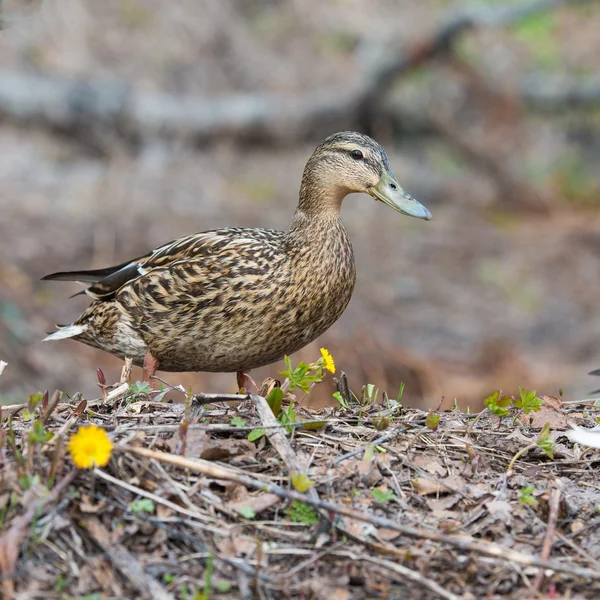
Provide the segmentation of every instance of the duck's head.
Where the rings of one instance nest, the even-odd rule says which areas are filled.
[[[301,200],[324,202],[331,201],[339,209],[342,199],[349,193],[367,193],[377,200],[381,201],[402,214],[427,220],[431,219],[431,212],[404,190],[400,185],[391,170],[386,152],[378,143],[368,136],[357,132],[346,131],[331,135],[320,143],[306,165],[302,181]]]

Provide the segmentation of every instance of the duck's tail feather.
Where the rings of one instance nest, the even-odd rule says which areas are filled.
[[[59,272],[47,275],[42,278],[42,280],[73,281],[76,281],[84,283],[92,283],[97,282],[118,271],[125,266],[129,265],[131,261],[118,265],[106,268],[91,270],[84,270],[64,272]]]
[[[87,329],[87,325],[79,325],[71,324],[73,325],[60,326],[58,330],[52,333],[45,337],[42,341],[52,341],[66,339],[74,337],[80,335]]]

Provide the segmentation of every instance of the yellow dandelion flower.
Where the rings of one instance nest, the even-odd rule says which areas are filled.
[[[69,452],[77,468],[82,469],[90,469],[96,466],[105,466],[109,461],[112,451],[113,446],[105,430],[93,425],[79,428],[77,432],[70,440],[68,446]]]
[[[333,358],[329,352],[326,348],[320,348],[320,350],[324,368],[328,370],[332,373],[335,373],[335,363]]]

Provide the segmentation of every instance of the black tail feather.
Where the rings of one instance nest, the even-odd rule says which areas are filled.
[[[63,272],[59,272],[47,275],[41,278],[43,280],[70,281],[77,281],[93,283],[99,281],[121,269],[130,262],[126,262],[116,266],[94,270],[87,270]]]

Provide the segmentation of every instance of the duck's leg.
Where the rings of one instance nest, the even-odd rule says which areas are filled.
[[[237,371],[237,382],[240,392],[243,390],[248,393],[257,393],[258,389],[257,385],[247,372],[241,371]]]
[[[143,366],[144,380],[148,380],[152,389],[155,389],[156,381],[153,377],[154,377],[159,366],[159,361],[149,352],[147,352],[144,357]]]

